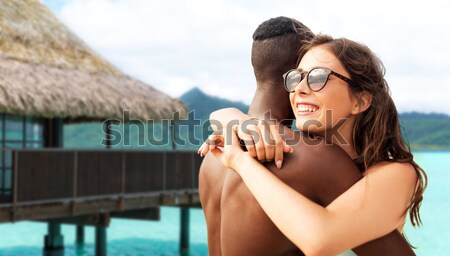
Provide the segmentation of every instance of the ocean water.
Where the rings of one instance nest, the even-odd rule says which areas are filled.
[[[179,250],[180,218],[180,209],[176,207],[161,207],[161,221],[139,221],[119,219],[112,219],[110,225],[107,230],[107,240],[108,238],[107,251],[109,256],[147,256],[151,255],[164,256],[175,256],[180,255]],[[27,256],[42,255],[44,236],[47,231],[47,224],[38,222],[20,222],[13,224],[0,224],[0,256]],[[207,255],[207,243],[206,224],[203,213],[201,209],[190,209],[190,249],[189,256],[200,256]],[[95,255],[95,228],[91,227],[85,227],[85,244],[83,248],[77,248],[75,245],[75,234],[76,230],[74,225],[62,225],[62,232],[64,237],[65,251],[64,255],[71,256],[86,256]]]
[[[415,251],[417,255],[449,255],[448,243],[450,240],[450,223],[449,219],[450,207],[450,152],[414,152],[414,158],[427,173],[428,179],[428,187],[424,195],[424,199],[421,208],[421,216],[423,224],[420,228],[413,228],[409,223],[405,227],[405,232],[410,242],[416,247]]]
[[[450,212],[450,183],[450,152],[414,152],[415,159],[428,173],[429,183],[421,209],[423,226],[415,229],[408,223],[405,228],[408,239],[418,249],[415,249],[417,255],[448,255],[448,250],[446,245],[450,239],[450,223],[447,217]],[[180,255],[178,251],[179,245],[180,209],[175,207],[161,207],[161,221],[134,221],[119,219],[112,219],[111,224],[107,231],[108,243],[108,256],[134,256],[143,255],[173,256]],[[46,224],[37,222],[20,222],[13,224],[0,224],[0,256],[27,256],[42,255],[43,238],[47,228]],[[190,256],[200,256],[207,255],[207,244],[206,225],[202,211],[198,209],[191,209],[190,216],[191,225],[190,230]],[[75,227],[71,225],[62,225],[65,245],[65,255],[95,255],[94,235],[95,229],[88,226],[85,230],[85,244],[83,248],[76,248],[75,243]]]

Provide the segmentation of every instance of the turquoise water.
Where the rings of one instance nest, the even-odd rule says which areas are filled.
[[[135,221],[119,219],[112,219],[110,226],[107,230],[108,246],[108,255],[113,256],[137,256],[139,255],[146,256],[150,255],[169,256],[181,255],[178,252],[179,244],[180,212],[179,208],[173,207],[161,207],[161,221]],[[47,227],[46,223],[32,222],[20,222],[15,224],[4,224],[0,225],[0,256],[23,256],[42,255],[43,238],[46,233]],[[190,230],[190,256],[200,256],[207,255],[207,246],[206,225],[203,213],[200,209],[190,209],[190,216],[191,225]],[[95,255],[94,235],[96,230],[90,226],[85,228],[85,244],[84,249],[76,248],[75,243],[75,226],[71,225],[62,225],[62,232],[64,236],[65,248],[65,255]]]
[[[417,247],[416,251],[417,255],[446,255],[448,251],[446,244],[450,239],[450,225],[447,216],[450,211],[450,201],[448,197],[450,193],[450,152],[415,152],[415,160],[427,171],[429,179],[429,186],[425,194],[422,209],[423,227],[415,229],[410,225],[406,225],[405,229],[410,242]],[[118,219],[113,219],[108,230],[108,255],[112,256],[137,255],[158,255],[171,256],[178,255],[180,212],[178,208],[164,206],[161,210],[161,221],[156,222],[146,221],[133,221]],[[0,224],[0,256],[27,255],[42,255],[43,236],[46,232],[46,224],[35,222],[21,222],[14,224]],[[198,209],[191,209],[191,225],[190,234],[191,250],[190,255],[207,255],[207,245],[206,226],[203,213]],[[86,244],[83,250],[74,246],[75,236],[75,227],[70,225],[63,225],[62,231],[64,235],[65,247],[65,255],[94,255],[94,228],[85,228]]]
[[[450,239],[450,224],[448,216],[450,212],[450,203],[449,199],[450,193],[450,152],[416,152],[414,155],[416,160],[427,173],[429,185],[425,193],[421,209],[421,214],[423,225],[419,228],[415,229],[410,224],[405,227],[406,234],[411,243],[417,248],[415,251],[417,255],[449,255],[448,242]]]

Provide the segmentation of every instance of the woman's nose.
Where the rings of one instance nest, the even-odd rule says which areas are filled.
[[[294,88],[294,93],[305,94],[307,94],[311,92],[311,91],[307,83],[306,77],[305,79],[301,80],[299,84]]]

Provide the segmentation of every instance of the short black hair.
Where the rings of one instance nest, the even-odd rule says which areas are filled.
[[[253,34],[252,60],[255,76],[258,81],[270,80],[276,84],[282,81],[282,75],[289,70],[296,67],[299,54],[303,45],[311,40],[314,36],[311,30],[302,23],[295,19],[281,16],[281,17],[272,18],[260,24]]]
[[[261,23],[255,31],[252,37],[254,41],[262,40],[293,33],[299,33],[303,29],[307,27],[295,19],[281,16],[280,17],[272,18],[268,20]]]

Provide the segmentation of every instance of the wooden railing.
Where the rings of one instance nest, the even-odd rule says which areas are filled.
[[[198,171],[202,159],[195,152],[189,151],[155,151],[89,150],[43,149],[18,149],[13,152],[13,175],[12,202],[8,204],[14,207],[59,202],[76,202],[90,200],[96,200],[101,198],[124,197],[141,194],[191,191],[196,191],[198,187]]]

